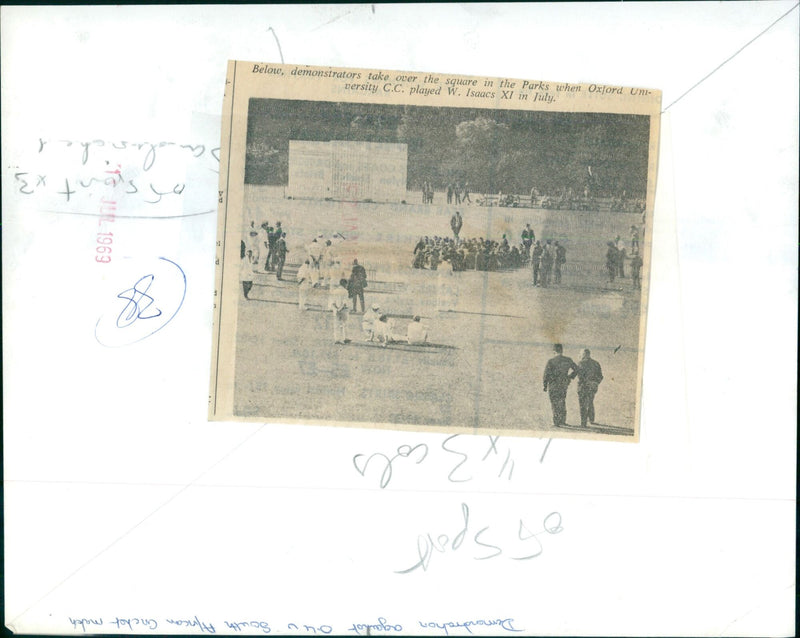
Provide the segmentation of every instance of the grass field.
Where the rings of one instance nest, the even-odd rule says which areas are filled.
[[[640,300],[628,277],[607,285],[603,270],[606,241],[639,221],[637,215],[460,206],[465,221],[461,237],[481,236],[499,239],[505,231],[515,243],[525,223],[530,222],[539,238],[559,239],[568,247],[568,262],[561,287],[533,288],[529,269],[490,273],[411,270],[412,247],[420,235],[447,235],[453,207],[284,200],[262,186],[246,188],[245,219],[281,221],[287,233],[290,265],[306,256],[302,248],[315,234],[341,232],[348,238],[338,248],[344,264],[357,257],[370,273],[366,304],[379,302],[383,312],[397,316],[398,332],[403,332],[409,315],[420,314],[428,326],[430,347],[391,344],[386,349],[363,341],[360,314],[350,314],[347,345],[334,345],[331,313],[327,311],[327,291],[313,290],[309,298],[311,309],[300,312],[291,265],[285,282],[266,274],[245,275],[255,282],[248,301],[240,292],[236,356],[234,410],[237,415],[275,420],[330,420],[363,423],[388,423],[449,428],[569,435],[580,430],[575,384],[568,391],[568,429],[553,428],[549,399],[542,389],[542,373],[554,342],[564,343],[565,353],[577,361],[586,346],[603,367],[604,379],[595,401],[599,425],[590,429],[594,435],[631,435],[634,430]]]

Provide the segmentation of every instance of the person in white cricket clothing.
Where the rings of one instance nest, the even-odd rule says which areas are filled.
[[[365,335],[365,341],[373,341],[374,339],[375,322],[380,318],[380,307],[378,303],[372,304],[371,308],[365,312],[362,318],[362,330]]]
[[[408,325],[407,332],[407,342],[412,345],[422,345],[427,343],[428,332],[424,325],[420,321],[420,316],[416,314]]]
[[[336,255],[335,255],[331,240],[326,240],[323,248],[321,260],[321,275],[322,285],[328,287],[329,290],[333,288],[338,281],[338,277],[335,278],[335,271]]]
[[[341,279],[338,286],[331,290],[329,304],[329,308],[333,314],[334,344],[342,344],[347,342],[346,326],[349,313],[349,296],[347,290],[348,279]]]
[[[374,335],[378,342],[381,343],[382,347],[387,347],[388,343],[393,343],[398,341],[398,337],[394,334],[395,323],[394,319],[390,319],[386,314],[382,314],[374,324]]]
[[[318,238],[314,238],[306,247],[306,249],[309,259],[311,271],[311,282],[314,286],[320,281],[321,275],[321,262],[323,251],[323,244],[319,241],[322,237],[321,234]]]
[[[255,225],[255,221],[251,220],[247,233],[247,245],[249,253],[250,264],[258,264],[260,258],[259,241],[259,230]]]

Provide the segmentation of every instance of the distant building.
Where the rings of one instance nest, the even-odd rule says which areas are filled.
[[[338,141],[323,142],[289,140],[288,196],[295,198],[330,198],[335,200],[356,201],[368,199],[375,201],[398,202],[406,199],[407,167],[408,148],[406,144]]]

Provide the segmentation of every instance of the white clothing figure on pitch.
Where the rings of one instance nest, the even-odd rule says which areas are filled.
[[[452,264],[449,264],[443,268],[440,268],[437,279],[437,310],[444,312],[453,311],[455,310],[457,295],[457,278],[452,269]]]
[[[299,285],[298,292],[298,304],[301,311],[307,310],[307,302],[308,294],[311,288],[311,270],[309,260],[306,260],[300,267],[297,274],[297,280]]]
[[[374,341],[374,334],[375,322],[380,318],[380,308],[378,304],[373,304],[364,314],[362,318],[362,330],[365,335],[365,341]]]
[[[260,259],[260,255],[259,240],[260,236],[259,229],[255,225],[255,221],[251,220],[250,225],[246,233],[246,241],[247,253],[250,263],[257,265]]]
[[[268,251],[269,237],[268,228],[269,222],[265,221],[260,225],[259,230],[259,251],[267,255]]]
[[[427,343],[428,332],[424,325],[420,322],[420,318],[417,314],[408,325],[407,334],[407,342],[412,345],[422,345]]]
[[[320,263],[322,256],[323,247],[321,242],[322,234],[318,238],[314,238],[306,247],[312,273],[312,284],[317,284],[320,279]]]
[[[335,262],[336,262],[334,249],[331,240],[326,240],[322,253],[321,262],[321,276],[323,279],[323,285],[327,285],[329,289],[333,288],[335,283],[339,281],[340,277],[335,277]]]
[[[347,290],[347,279],[341,279],[338,286],[331,290],[329,304],[329,308],[333,314],[334,344],[345,343],[347,339],[346,330],[346,326],[349,313],[349,296]]]
[[[397,339],[393,333],[395,325],[394,319],[389,319],[387,315],[380,315],[379,319],[375,321],[373,330],[375,338],[385,347],[391,342],[397,341]]]

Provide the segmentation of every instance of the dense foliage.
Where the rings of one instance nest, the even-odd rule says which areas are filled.
[[[591,181],[593,195],[618,196],[626,190],[628,197],[644,197],[648,162],[649,117],[633,115],[582,113],[555,113],[493,109],[472,109],[261,99],[253,98],[249,104],[245,182],[252,184],[285,185],[288,179],[288,140],[327,141],[334,140],[407,143],[408,147],[408,189],[417,191],[425,180],[441,191],[447,183],[468,181],[472,193],[515,193],[527,195],[534,186],[543,194],[557,194],[569,188],[579,192]],[[590,165],[593,179],[588,178]]]

